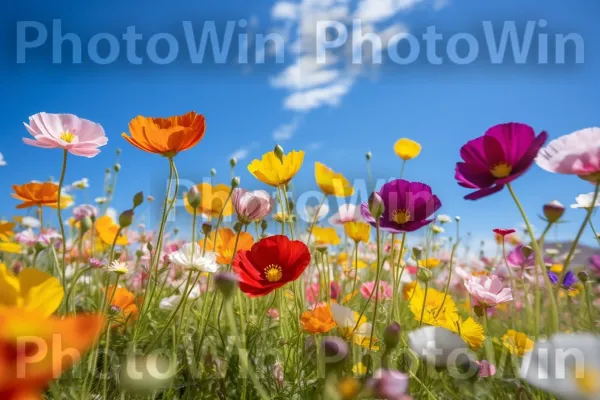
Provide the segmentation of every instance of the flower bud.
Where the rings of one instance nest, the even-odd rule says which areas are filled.
[[[393,322],[387,326],[384,330],[383,335],[384,342],[386,346],[386,348],[390,349],[395,347],[399,344],[401,337],[401,327],[397,322]]]
[[[385,206],[382,198],[377,192],[373,192],[370,196],[368,202],[369,211],[373,217],[377,221],[381,217],[385,210]]]
[[[45,249],[47,247],[44,244],[39,241],[37,243],[36,241],[34,248],[36,253],[38,253]]]
[[[417,261],[419,261],[421,259],[422,253],[422,248],[418,246],[412,248],[412,252],[413,258]]]
[[[282,146],[278,145],[276,145],[273,151],[276,157],[283,163],[284,150],[283,150]]]
[[[127,210],[123,212],[122,212],[119,217],[119,226],[122,228],[126,228],[132,224],[134,215],[134,211],[132,210]]]
[[[229,272],[219,272],[214,275],[214,281],[217,288],[223,295],[227,299],[231,297],[234,293],[238,285],[239,280],[237,275],[233,273]]]
[[[105,169],[105,174],[108,174],[106,175],[110,174],[110,169],[108,168]]]
[[[192,186],[188,192],[186,196],[187,196],[187,200],[190,206],[194,209],[195,209],[199,206],[201,202],[201,198],[200,193],[197,187],[196,186]]]
[[[237,177],[237,176],[233,178],[231,182],[231,187],[233,188],[237,188],[240,184],[240,177]]]
[[[149,241],[146,245],[147,250],[148,250],[151,254],[153,250],[153,246]]]
[[[239,233],[241,232],[244,225],[240,222],[238,221],[233,225],[233,229],[235,233]]]
[[[215,168],[211,168],[210,173],[213,178],[216,174],[216,170]]]
[[[139,192],[135,194],[133,198],[133,208],[135,208],[143,204],[144,198],[143,192]]]
[[[555,200],[551,202],[546,204],[543,208],[544,215],[548,221],[548,222],[553,223],[557,222],[563,215],[565,211],[565,206],[559,202]]]
[[[432,277],[432,273],[429,269],[423,268],[419,268],[417,272],[417,278],[421,281],[425,283],[429,282],[430,281]]]
[[[372,158],[372,154],[369,150],[369,152],[367,152],[365,156],[366,156],[366,160],[368,161]]]
[[[233,168],[237,165],[237,159],[236,157],[232,157],[229,162],[232,169]]]
[[[202,232],[206,235],[207,235],[211,232],[212,228],[212,225],[210,223],[206,222],[202,224]]]
[[[116,154],[119,155],[121,154],[122,150],[119,148],[116,149]]]
[[[579,279],[582,283],[586,283],[589,279],[589,274],[585,271],[581,271],[578,273],[578,277]]]
[[[85,216],[80,222],[81,232],[84,233],[86,232],[92,227],[93,223],[92,218],[89,216]]]
[[[529,246],[523,246],[521,249],[521,251],[526,260],[527,259],[528,259],[532,253],[533,251],[533,249]]]
[[[261,222],[261,229],[263,233],[265,232],[268,226],[268,225],[267,221],[263,219]]]
[[[113,168],[115,172],[119,172],[121,168],[120,164],[118,163],[116,163]]]
[[[151,195],[150,194],[147,198],[148,203],[149,202],[153,202],[154,201],[154,197]]]

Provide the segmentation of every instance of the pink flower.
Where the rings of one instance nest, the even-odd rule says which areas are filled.
[[[340,283],[335,281],[332,281],[330,284],[330,295],[331,299],[335,299],[337,300],[341,293],[342,289]]]
[[[586,128],[558,138],[552,141],[545,147],[541,149],[536,159],[538,166],[550,172],[565,174],[576,175],[592,182],[600,182],[600,140],[600,128]]]
[[[93,268],[97,269],[103,267],[104,263],[103,261],[95,258],[90,258],[89,261],[90,266]]]
[[[347,222],[354,222],[361,221],[362,217],[360,212],[360,208],[352,204],[342,204],[339,208],[337,213],[330,217],[328,221],[332,225],[342,225]]]
[[[486,360],[481,360],[483,361],[475,361],[475,362],[479,367],[478,373],[478,377],[483,378],[494,376],[496,373],[496,367],[492,364]]]
[[[101,125],[85,119],[82,119],[72,114],[51,114],[43,112],[29,117],[29,125],[25,123],[25,127],[35,139],[23,138],[24,143],[34,146],[45,148],[61,148],[75,155],[91,158],[101,152],[98,148],[106,144],[108,140]]]
[[[378,296],[379,300],[388,299],[392,299],[392,289],[389,283],[385,281],[379,281],[379,292]],[[368,299],[374,291],[375,285],[375,281],[369,281],[371,282],[366,282],[361,286],[360,291],[364,298]],[[372,297],[375,298],[375,296]]]
[[[277,309],[272,308],[267,311],[267,316],[273,320],[278,320],[279,318],[279,313]]]
[[[490,275],[488,276],[474,276],[464,281],[465,287],[472,297],[473,302],[473,306],[477,306],[485,308],[491,308],[503,303],[508,302],[513,300],[511,288],[504,288],[502,281],[496,276]]]
[[[97,217],[98,213],[98,209],[94,206],[89,204],[84,204],[73,208],[73,216],[76,221],[80,221],[86,217],[94,218]]]
[[[269,215],[274,206],[274,202],[271,196],[264,190],[249,191],[241,188],[237,188],[233,190],[232,198],[233,204],[236,212],[239,217],[240,221],[247,223],[262,220],[268,215]]]
[[[313,283],[306,286],[305,291],[306,301],[310,304],[316,304],[318,301],[319,294],[320,292],[320,288],[318,283]]]

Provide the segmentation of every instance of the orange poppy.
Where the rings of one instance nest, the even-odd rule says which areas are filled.
[[[315,306],[313,310],[308,310],[302,313],[301,318],[301,322],[304,330],[310,334],[323,333],[329,332],[336,327],[336,324],[330,306],[326,303]]]
[[[139,312],[137,305],[141,298],[136,298],[136,296],[125,288],[120,287],[115,290],[115,286],[110,286],[106,292],[107,301],[110,300],[110,311],[116,314],[117,318],[114,318],[117,323],[111,326],[113,328],[124,325],[128,322],[136,320],[138,316]]]
[[[211,233],[206,242],[206,251],[211,251],[217,253],[217,262],[221,264],[231,264],[234,255],[234,250],[237,234],[228,228],[221,228],[213,235]],[[237,246],[236,252],[240,250],[249,250],[254,243],[253,236],[249,233],[241,231]],[[198,245],[203,246],[203,241],[200,241]]]
[[[197,208],[197,213],[208,215],[214,218],[220,217],[222,210],[224,218],[233,214],[233,204],[230,198],[228,201],[228,199],[231,189],[228,185],[221,184],[213,186],[207,183],[201,183],[195,186],[197,187],[201,201]],[[194,210],[188,201],[187,194],[184,197],[184,205],[189,214],[193,214]]]
[[[97,219],[95,223],[96,230],[100,238],[104,243],[108,245],[112,245],[119,230],[119,225],[114,222],[110,216],[105,215]],[[119,235],[116,241],[116,245],[120,245],[122,246],[128,244],[128,238],[124,235]]]
[[[179,152],[190,149],[200,142],[204,135],[206,126],[204,116],[193,111],[181,116],[174,116],[166,118],[158,118],[138,116],[131,120],[129,124],[130,136],[122,132],[122,137],[134,146],[144,151],[151,153],[160,154],[166,157],[175,157]]]
[[[14,191],[11,195],[15,198],[23,202],[23,203],[16,206],[17,209],[22,209],[37,206],[57,207],[59,185],[52,182],[39,182],[34,181],[21,185],[13,185],[12,187]],[[64,208],[63,202],[61,197],[61,208]]]
[[[0,311],[0,399],[13,399],[42,400],[42,394],[50,382],[59,377],[62,372],[71,368],[92,345],[98,338],[105,323],[105,317],[98,315],[81,315],[73,317],[60,318],[56,317],[46,318],[38,313],[16,308],[5,308]]]

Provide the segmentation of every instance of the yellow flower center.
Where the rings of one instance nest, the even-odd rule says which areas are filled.
[[[72,143],[73,141],[76,137],[73,133],[69,131],[66,131],[61,134],[60,139],[68,143]]]
[[[504,178],[508,176],[509,176],[512,171],[512,166],[505,162],[501,162],[494,165],[490,171],[491,174],[496,178]]]
[[[411,212],[405,209],[401,209],[399,210],[395,210],[393,211],[391,216],[393,221],[398,224],[403,224],[409,222],[411,219]]]
[[[274,264],[270,264],[264,271],[265,277],[269,282],[276,282],[282,279],[283,274],[282,273],[282,268],[278,265]]]
[[[575,381],[578,388],[584,393],[589,395],[593,394],[600,393],[600,371],[589,366],[584,366],[580,374],[580,371],[576,371]]]

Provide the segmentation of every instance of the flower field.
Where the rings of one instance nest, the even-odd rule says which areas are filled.
[[[465,144],[457,155],[455,181],[464,188],[466,200],[476,201],[491,196],[508,196],[522,216],[525,234],[503,226],[493,230],[497,246],[494,254],[466,252],[460,218],[442,214],[444,200],[425,182],[404,180],[402,176],[421,151],[420,143],[403,137],[393,145],[401,167],[400,175],[375,188],[369,170],[370,152],[366,156],[369,197],[354,205],[350,200],[357,189],[342,175],[320,162],[307,166],[302,149],[287,151],[278,145],[244,166],[257,181],[201,182],[184,191],[176,166],[181,153],[202,153],[200,142],[207,133],[205,116],[194,112],[166,118],[134,117],[122,137],[108,139],[101,124],[72,115],[41,113],[31,116],[23,129],[24,143],[62,156],[57,182],[23,182],[12,186],[12,196],[19,201],[13,220],[0,221],[0,400],[66,399],[391,399],[600,399],[600,369],[599,302],[600,252],[584,262],[575,262],[580,239],[600,245],[593,218],[600,201],[600,128],[584,129],[553,140],[524,123],[500,123]],[[92,203],[78,203],[72,192],[88,188],[87,180],[76,181],[66,191],[65,173],[72,157],[92,158],[104,150],[126,145],[151,154],[168,169],[169,179],[159,219],[153,225],[140,223],[137,208],[156,199],[141,192],[132,197],[130,208],[110,213],[110,200],[119,194],[116,184],[120,163],[107,171],[106,195]],[[546,226],[542,233],[535,232],[511,182],[526,179],[530,167],[589,181],[589,193],[578,195],[569,218],[578,218],[581,228],[566,247],[551,247],[545,242],[548,231],[562,221],[567,208],[556,201],[539,205]],[[293,180],[301,169],[312,169],[323,199],[319,205],[298,210]],[[190,215],[191,226],[183,226],[169,217],[178,203]],[[258,182],[270,186],[273,191],[249,190]],[[332,198],[345,200],[329,213]]]

